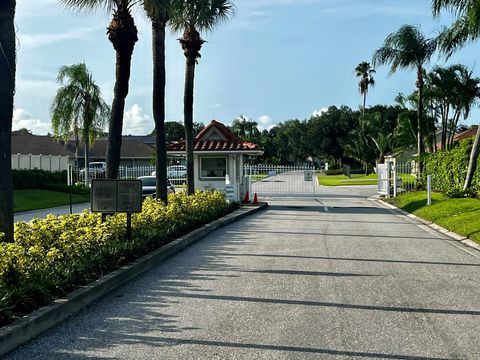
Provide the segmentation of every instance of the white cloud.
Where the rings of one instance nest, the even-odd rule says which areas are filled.
[[[269,130],[275,126],[273,119],[269,116],[268,115],[264,115],[257,118],[257,123],[258,121],[259,127],[258,125],[259,130],[263,131],[264,129]]]
[[[315,110],[312,114],[313,117],[319,116],[323,113],[328,111],[328,108],[322,108],[318,110]]]
[[[69,40],[84,40],[93,32],[101,28],[99,27],[91,27],[87,28],[82,28],[64,32],[54,33],[32,34],[25,34],[19,33],[19,39],[20,49],[24,48],[28,48],[32,49],[41,47],[53,44],[59,42]]]
[[[32,114],[25,110],[20,108],[15,108],[13,115],[13,122],[12,127],[14,131],[20,129],[25,128],[31,131],[35,134],[44,135],[52,131],[51,125],[48,123],[34,117]]]
[[[153,120],[150,115],[145,114],[143,110],[138,104],[134,104],[130,109],[125,112],[124,116],[123,135],[144,135],[152,132],[154,125]]]

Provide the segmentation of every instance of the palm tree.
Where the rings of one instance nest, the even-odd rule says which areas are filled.
[[[107,162],[106,178],[115,179],[118,177],[118,172],[120,164],[120,154],[122,139],[123,115],[124,117],[125,100],[128,94],[131,65],[131,59],[135,44],[138,40],[138,34],[131,11],[133,6],[139,2],[136,0],[57,0],[66,7],[82,11],[92,11],[102,8],[113,12],[112,20],[107,28],[108,38],[112,44],[116,52],[116,59],[115,82],[112,106],[109,121],[108,141],[106,158]]]
[[[391,64],[390,74],[394,73],[400,68],[411,69],[415,69],[417,73],[417,77],[416,84],[418,95],[417,115],[418,119],[417,130],[417,144],[419,163],[420,164],[424,152],[422,132],[423,120],[423,92],[424,82],[423,78],[424,66],[430,59],[437,47],[437,39],[433,38],[426,38],[419,28],[411,25],[403,25],[398,31],[390,34],[386,38],[382,47],[376,50],[373,56],[373,65],[378,65]],[[418,176],[420,174],[422,166],[420,165]]]
[[[84,63],[80,63],[74,65],[61,67],[58,72],[57,80],[61,85],[50,107],[52,116],[52,126],[54,133],[54,137],[58,139],[67,140],[73,132],[76,144],[76,150],[75,155],[77,159],[79,140],[83,140],[85,147],[85,186],[88,187],[89,173],[88,175],[89,153],[89,149],[93,143],[97,135],[104,128],[110,110],[108,106],[101,97],[101,92],[99,87],[94,81],[92,75]]]
[[[194,146],[193,123],[194,78],[195,74],[195,67],[200,56],[200,50],[205,42],[202,38],[199,31],[212,31],[221,21],[225,21],[234,11],[234,5],[228,0],[179,0],[180,6],[175,6],[171,14],[171,18],[170,23],[173,30],[178,32],[183,31],[183,35],[179,40],[186,59],[185,87],[184,94],[184,118],[186,145],[187,169],[187,190],[188,194],[194,194],[194,171],[193,154]]]
[[[356,76],[360,78],[358,85],[359,91],[362,96],[363,94],[363,108],[362,113],[364,116],[365,112],[366,102],[366,97],[368,92],[369,86],[375,86],[375,81],[373,75],[376,71],[372,68],[369,62],[361,62],[355,69]]]
[[[0,104],[0,169],[2,169],[0,179],[0,194],[2,194],[0,201],[0,233],[4,234],[4,241],[13,242],[13,223],[14,219],[13,212],[13,187],[11,167],[11,143],[13,108],[13,104],[15,89],[16,57],[16,41],[14,20],[15,16],[16,0],[2,0],[0,3]]]
[[[169,8],[175,5],[173,0],[159,0],[155,1],[149,0],[144,0],[144,7],[152,24],[152,40],[153,62],[153,97],[152,101],[155,126],[155,164],[156,186],[156,198],[162,200],[165,204],[168,202],[167,181],[167,162],[165,124],[165,92],[166,80],[165,57],[165,41],[166,27],[169,20]]]
[[[478,40],[480,37],[480,29],[479,2],[470,0],[432,0],[432,9],[435,16],[439,16],[442,10],[446,10],[455,14],[457,18],[452,25],[441,33],[439,39],[439,46],[441,51],[449,57],[455,51],[463,47],[468,43]],[[480,147],[480,126],[479,126],[471,152],[464,186],[464,191],[470,187],[477,167],[477,163]]]

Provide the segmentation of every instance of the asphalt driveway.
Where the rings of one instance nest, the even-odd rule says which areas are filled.
[[[317,198],[272,198],[268,210],[219,230],[153,269],[130,284],[117,290],[8,356],[8,359],[480,359],[480,254],[404,216],[397,215],[365,198],[375,193],[373,187],[322,187]]]

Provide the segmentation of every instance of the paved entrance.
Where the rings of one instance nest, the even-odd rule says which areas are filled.
[[[129,284],[117,290],[10,355],[7,359],[337,359],[480,359],[480,254],[403,216],[398,216],[365,198],[375,194],[376,187],[362,187],[330,187],[313,198],[275,198],[268,210],[219,230]]]
[[[261,165],[259,166],[246,166],[244,169],[244,174],[250,176],[252,184],[252,194],[256,193],[260,196],[314,196],[316,191],[317,183],[315,176],[315,169],[311,167],[285,166],[269,166]]]

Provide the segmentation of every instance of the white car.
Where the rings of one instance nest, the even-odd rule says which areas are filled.
[[[103,178],[106,172],[106,162],[91,162],[88,165],[89,178]],[[80,176],[84,178],[85,174],[85,168],[84,168],[80,170]]]
[[[156,192],[156,177],[154,176],[142,176],[137,178],[137,180],[141,180],[142,182],[142,195],[144,198],[148,196],[154,196]],[[167,192],[168,194],[175,193],[175,188],[167,178]]]
[[[187,169],[186,166],[182,165],[172,165],[167,168],[167,177],[172,179],[185,178],[186,176]]]

